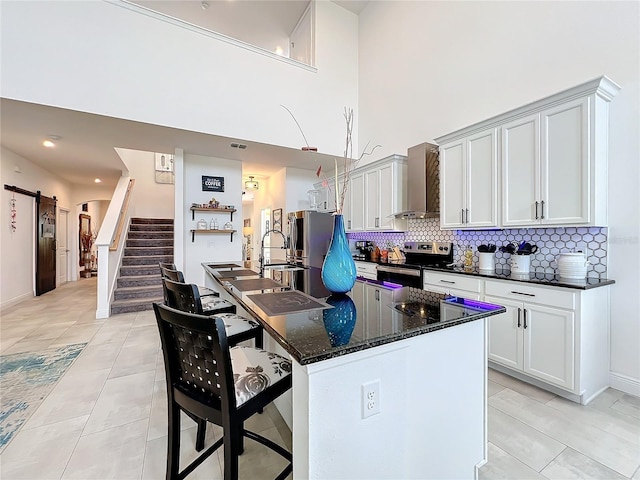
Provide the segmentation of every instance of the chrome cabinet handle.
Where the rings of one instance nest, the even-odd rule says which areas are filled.
[[[441,283],[451,284],[455,284],[455,281],[440,280]]]
[[[469,222],[469,209],[467,209],[465,210],[466,214],[466,219],[465,223],[468,224]]]
[[[527,311],[528,310],[524,309],[523,314],[524,323],[523,326],[525,330],[527,327]]]
[[[382,272],[395,273],[410,276],[421,277],[421,270],[417,270],[405,268],[397,267],[388,267],[380,265],[377,267],[377,271]]]
[[[544,203],[545,203],[543,199],[541,202],[541,214],[540,219],[544,219],[545,218],[544,215]]]
[[[377,217],[375,217],[375,227],[379,227],[379,218]]]
[[[348,228],[351,229],[351,220],[348,220]]]
[[[521,326],[521,308],[518,308],[517,326],[519,329]]]
[[[461,224],[464,224],[464,209],[461,209]]]
[[[375,292],[375,298],[378,302],[380,298],[380,295],[378,294],[380,294],[379,290],[376,289]]]
[[[538,219],[539,218],[538,213],[538,209],[539,203],[537,200],[535,203],[535,219]]]

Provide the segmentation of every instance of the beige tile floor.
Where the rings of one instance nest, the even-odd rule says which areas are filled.
[[[159,340],[152,312],[115,315],[108,319],[96,320],[95,278],[69,283],[43,296],[31,299],[2,312],[0,326],[0,351],[1,355],[40,350],[72,343],[89,342],[86,348],[0,456],[0,478],[4,480],[25,479],[164,479],[166,447],[166,411],[165,384]],[[480,470],[480,479],[640,479],[640,399],[609,388],[588,406],[581,406],[497,372],[489,371],[489,462]],[[272,479],[283,466],[282,458],[247,439],[245,453],[241,456],[240,474],[243,479]],[[269,408],[261,415],[254,416],[246,426],[290,448],[292,435],[275,409]],[[211,457],[188,478],[222,479],[222,458],[219,454]],[[182,462],[194,458],[195,423],[183,416]],[[209,426],[207,444],[220,437],[221,429]]]

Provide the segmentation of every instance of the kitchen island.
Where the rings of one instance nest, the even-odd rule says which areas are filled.
[[[298,270],[268,268],[265,279],[241,267],[204,263],[206,285],[217,290],[265,326],[265,346],[272,350],[276,342],[292,359],[293,385],[290,402],[276,404],[293,431],[294,478],[354,479],[361,478],[475,478],[477,467],[486,461],[487,351],[485,317],[506,311],[503,307],[406,287],[359,281],[348,298],[331,297],[320,281],[320,269],[308,268]],[[385,289],[383,296],[372,293]]]

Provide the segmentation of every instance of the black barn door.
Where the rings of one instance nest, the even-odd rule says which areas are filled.
[[[56,199],[40,195],[36,197],[37,213],[36,225],[37,231],[36,289],[37,297],[56,288]]]

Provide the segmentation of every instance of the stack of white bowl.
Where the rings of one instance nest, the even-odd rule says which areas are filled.
[[[563,253],[559,254],[557,261],[559,275],[561,278],[572,279],[585,279],[587,272],[588,262],[584,253],[578,252],[576,253]]]

